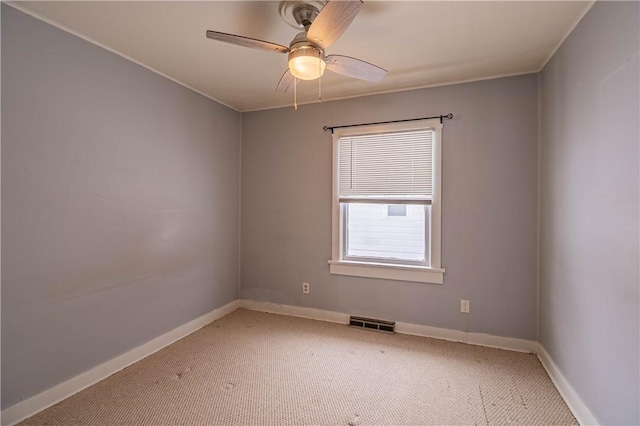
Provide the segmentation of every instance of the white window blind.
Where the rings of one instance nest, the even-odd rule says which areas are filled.
[[[339,138],[339,202],[360,202],[411,203],[430,204],[433,193],[432,185],[433,153],[433,130],[419,130],[388,133],[347,136]]]

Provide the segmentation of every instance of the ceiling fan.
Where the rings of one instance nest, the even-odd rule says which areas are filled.
[[[288,69],[281,78],[276,88],[277,92],[288,92],[294,86],[296,79],[313,80],[321,77],[326,69],[353,78],[375,82],[382,80],[387,74],[386,70],[362,60],[342,55],[325,55],[325,49],[335,42],[345,31],[363,6],[362,0],[331,0],[327,1],[307,0],[285,0],[280,3],[280,14],[293,26],[304,30],[296,35],[288,47],[274,43],[248,37],[208,30],[206,34],[207,38],[250,48],[288,54]]]

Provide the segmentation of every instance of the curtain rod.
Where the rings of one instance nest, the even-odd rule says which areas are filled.
[[[441,123],[443,123],[443,119],[452,119],[454,114],[450,113],[449,114],[429,117],[415,118],[411,119],[395,120],[391,121],[377,122],[366,123],[335,126],[323,126],[323,131],[331,130],[332,135],[334,129],[355,127],[362,126],[374,125],[383,124],[387,124],[403,122],[417,121],[422,120],[439,118]]]

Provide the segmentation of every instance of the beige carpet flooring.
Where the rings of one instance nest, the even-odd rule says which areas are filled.
[[[488,425],[513,424],[559,425],[577,423],[535,355],[404,335],[391,335],[351,328],[343,325],[243,310],[238,310],[114,375],[21,423],[25,425],[195,425],[214,424],[237,425],[252,424],[275,425],[400,425],[419,424],[442,425],[465,424]]]

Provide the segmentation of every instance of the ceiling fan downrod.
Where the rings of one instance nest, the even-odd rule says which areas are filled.
[[[311,4],[305,3],[301,3],[296,5],[292,13],[295,20],[307,33],[309,28],[320,11],[316,7]]]

